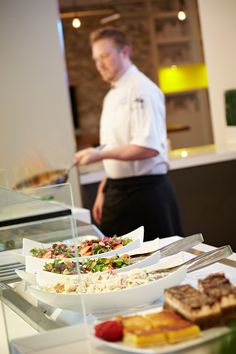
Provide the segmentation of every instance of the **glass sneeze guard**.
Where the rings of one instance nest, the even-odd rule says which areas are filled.
[[[76,263],[74,275],[76,282],[80,285],[80,269],[78,263],[76,248],[78,243],[78,229],[73,213],[74,202],[70,184],[66,184],[40,188],[24,192],[15,191],[0,187],[0,251],[0,285],[1,315],[4,320],[5,335],[8,346],[8,353],[12,352],[12,342],[19,338],[25,338],[29,336],[75,325],[83,324],[84,328],[83,337],[88,335],[83,295],[77,297],[78,311],[74,312],[57,307],[58,292],[53,292],[53,285],[57,280],[51,280],[49,285],[45,279],[45,285],[38,283],[38,273],[49,273],[44,271],[45,264],[61,261],[53,245],[59,245],[59,252],[67,249],[69,255],[67,261]],[[50,303],[34,296],[33,289],[40,290],[47,297],[52,295],[52,302]],[[33,254],[32,249],[39,249],[39,259]],[[0,344],[0,353],[5,354],[3,350]],[[46,254],[51,252],[51,258]],[[42,258],[40,252],[45,254]]]

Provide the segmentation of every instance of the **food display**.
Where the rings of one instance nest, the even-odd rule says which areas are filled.
[[[179,284],[183,281],[186,276],[186,268],[182,267],[171,273],[164,273],[162,277],[160,273],[151,272],[157,265],[152,265],[145,270],[141,268],[130,271],[119,273],[113,271],[107,272],[88,273],[80,277],[77,275],[65,276],[42,271],[38,271],[36,275],[36,284],[28,286],[28,291],[37,299],[45,304],[63,309],[81,312],[82,310],[81,298],[83,298],[84,310],[88,313],[100,313],[110,311],[127,310],[134,307],[151,304],[161,296],[165,288]]]
[[[73,245],[69,246],[63,243],[53,243],[51,247],[45,248],[32,248],[30,251],[32,256],[39,258],[52,259],[75,258],[75,249]]]
[[[137,315],[125,317],[120,316],[116,317],[114,321],[109,321],[98,324],[95,327],[95,335],[100,338],[111,341],[118,341],[122,340],[123,342],[136,347],[140,347],[161,346],[167,344],[172,344],[192,339],[196,337],[200,334],[200,328],[196,325],[184,319],[171,310],[162,310],[162,311],[145,315]],[[114,332],[118,329],[118,335],[116,336]],[[122,326],[120,330],[119,324]]]
[[[133,347],[140,348],[154,348],[167,345],[171,345],[201,338],[199,342],[213,338],[207,333],[227,333],[227,327],[219,327],[219,332],[207,332],[211,329],[215,329],[222,325],[226,326],[229,318],[227,310],[225,317],[224,312],[225,296],[229,301],[229,295],[231,301],[227,302],[231,304],[231,319],[236,317],[235,309],[236,301],[236,287],[227,279],[223,273],[215,273],[209,275],[205,278],[198,281],[200,291],[187,284],[179,285],[168,288],[164,291],[164,308],[160,310],[138,313],[126,316],[115,316],[110,320],[96,324],[94,328],[94,333],[96,337],[106,342],[118,342],[113,348],[117,349],[122,348],[128,350]],[[230,296],[227,289],[225,294],[224,288],[231,289]],[[218,293],[222,293],[221,297]],[[220,290],[217,293],[216,289]]]
[[[219,303],[214,299],[199,291],[194,288],[190,285],[186,284],[170,288],[165,290],[164,294],[165,298],[164,303],[164,307],[173,309],[174,310],[189,320],[199,325],[203,328],[206,328],[216,324],[220,321],[221,312]]]
[[[114,250],[116,250],[132,242],[132,239],[128,238],[123,238],[115,236],[111,237],[103,237],[102,239],[98,240],[87,240],[83,241],[79,246],[78,244],[78,252],[79,256],[88,256],[100,254]]]
[[[39,248],[35,247],[30,250],[30,252],[33,257],[49,259],[54,259],[74,258],[77,256],[81,257],[85,256],[89,256],[96,255],[116,250],[120,248],[129,244],[133,240],[129,238],[123,238],[115,236],[113,237],[104,237],[99,240],[86,240],[78,244],[77,250],[73,244],[69,245],[62,243],[55,243],[51,246],[47,248]]]
[[[90,235],[83,235],[86,231],[77,234],[76,240],[67,221],[66,226],[56,228],[52,238],[44,222],[41,228],[37,225],[37,231],[45,227],[38,235],[32,222],[29,226],[26,235],[22,240],[22,250],[17,250],[25,263],[25,268],[15,270],[24,273],[18,276],[25,282],[12,290],[26,295],[26,300],[32,299],[37,302],[47,318],[60,322],[62,316],[66,323],[70,324],[69,311],[73,312],[73,318],[92,315],[89,325],[93,327],[94,333],[100,344],[122,351],[145,354],[149,353],[170,354],[203,342],[211,330],[224,328],[225,333],[230,333],[231,322],[227,320],[236,318],[236,288],[227,277],[231,270],[224,266],[228,274],[219,273],[209,274],[195,272],[191,278],[190,272],[229,256],[229,253],[209,254],[204,261],[200,256],[206,256],[207,251],[195,258],[185,253],[175,244],[179,240],[169,243],[168,239],[157,243],[143,242],[144,231],[143,226],[123,236],[95,238]],[[194,286],[182,283],[188,278]],[[184,251],[190,246],[187,242]],[[200,274],[206,275],[198,280]],[[220,269],[218,264],[214,269]],[[105,318],[104,322],[98,321]],[[232,277],[232,283],[236,279]],[[56,316],[60,312],[60,318]]]
[[[27,179],[25,179],[17,183],[14,187],[14,189],[35,188],[52,185],[64,183],[66,178],[66,172],[68,172],[64,169],[60,170],[47,171],[36,175],[35,175]]]
[[[107,258],[90,259],[86,259],[78,264],[79,268],[79,272],[82,274],[99,272],[115,270],[130,265],[131,261],[131,257],[125,253],[124,255]],[[67,261],[56,259],[55,261],[48,263],[44,264],[43,270],[54,273],[58,274],[67,275],[73,275],[78,273],[75,261]]]
[[[229,279],[225,277],[224,273],[214,273],[201,280],[199,280],[198,285],[200,291],[216,301],[220,305],[221,313],[221,319],[225,320],[230,319],[236,317],[236,286],[232,285]]]
[[[219,288],[226,285],[230,285],[231,284],[228,278],[222,273],[215,273],[208,275],[206,278],[198,280],[198,286],[200,291],[203,292],[207,292],[208,289],[215,288]]]
[[[161,273],[149,272],[145,269],[135,269],[125,273],[117,273],[111,270],[111,271],[104,273],[90,273],[83,277],[78,284],[78,279],[72,280],[68,280],[62,283],[57,283],[48,286],[44,286],[45,291],[60,293],[95,293],[108,292],[120,290],[124,290],[150,283],[151,282],[162,278],[167,275],[165,272]]]
[[[176,286],[165,290],[164,295],[165,295],[164,306],[173,309],[188,319],[200,325],[201,328],[207,328],[216,325],[221,325],[230,318],[236,318],[236,287],[230,283],[229,279],[227,279],[223,273],[215,273],[210,275],[203,279],[198,281],[199,291],[189,285]]]

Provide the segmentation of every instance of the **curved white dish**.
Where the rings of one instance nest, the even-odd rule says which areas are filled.
[[[30,250],[35,247],[38,248],[48,248],[53,244],[48,244],[42,243],[27,239],[23,239],[23,248],[22,257],[26,265],[26,271],[30,273],[34,273],[38,270],[41,270],[46,262],[51,262],[55,259],[46,259],[34,257],[31,256]],[[76,258],[71,258],[69,259],[74,261],[78,260],[89,259],[96,259],[102,257],[109,257],[113,256],[117,254],[123,254],[130,251],[140,247],[142,245],[144,236],[144,227],[142,226],[137,229],[125,235],[121,236],[121,238],[128,238],[132,239],[132,242],[116,250],[111,251],[104,253],[91,256],[80,257]]]
[[[159,254],[155,253],[144,260],[132,265],[116,270],[116,273],[124,272],[133,269],[148,267],[148,269],[151,265],[155,265],[155,269],[162,269],[167,268],[178,265],[183,263],[184,259],[183,254],[179,253],[173,256],[164,258],[158,264],[159,258]],[[53,273],[42,270],[38,270],[36,277],[34,274],[35,284],[40,285],[38,286],[50,285],[54,284],[58,282],[63,283],[67,282],[69,280],[79,279],[78,274],[74,275],[65,275]],[[28,274],[32,279],[33,274]],[[84,274],[81,275],[84,276]]]
[[[183,266],[165,277],[148,283],[131,288],[122,290],[97,293],[73,294],[54,293],[46,291],[36,286],[30,286],[28,289],[32,295],[36,297],[38,300],[51,306],[80,312],[82,311],[82,301],[85,305],[85,313],[96,313],[109,310],[112,311],[117,311],[123,309],[128,309],[133,307],[151,303],[160,297],[163,293],[164,289],[178,284],[182,282],[186,276],[186,267]],[[155,269],[156,266],[147,267],[150,271]]]
[[[143,243],[140,247],[134,250],[127,252],[130,255],[136,255],[145,253],[154,252],[158,250],[159,250],[160,246],[160,239],[158,238],[152,240],[144,242]]]
[[[160,253],[161,252],[157,251],[156,252],[149,256],[148,256],[141,260],[137,262],[122,268],[117,269],[116,272],[118,273],[122,272],[126,272],[132,269],[141,268],[143,268],[151,265],[156,264],[160,261]]]
[[[30,256],[26,256],[25,258],[26,264],[26,272],[29,273],[40,273],[45,274],[45,279],[47,279],[48,283],[46,284],[50,284],[53,282],[61,280],[61,278],[65,279],[69,277],[71,279],[75,278],[75,279],[79,276],[77,275],[63,275],[45,271],[43,269],[45,263],[53,262],[54,260],[55,259],[44,260],[46,259],[41,259]],[[143,268],[158,263],[160,259],[160,252],[158,251],[153,254],[140,261],[123,268],[117,269],[116,270],[117,273],[126,272],[132,269],[141,268]],[[70,259],[70,261],[78,261],[75,259]],[[84,275],[83,273],[82,276]]]
[[[48,259],[33,257],[28,255],[26,256],[25,257],[25,269],[27,273],[35,273],[43,269],[45,263],[50,263],[56,260],[54,259]],[[65,259],[63,260],[76,261],[76,259],[75,258],[71,258],[69,259]]]

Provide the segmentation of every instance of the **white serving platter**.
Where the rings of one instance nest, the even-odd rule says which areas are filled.
[[[122,268],[116,270],[116,273],[120,273],[122,269],[124,272],[127,268],[127,271],[134,269],[148,268],[154,264],[155,269],[163,269],[178,265],[183,263],[184,259],[183,253],[180,253],[173,256],[164,258],[158,263],[159,259],[157,256],[158,262],[152,262],[156,259],[151,256],[146,258],[150,258],[150,263],[146,262],[146,263],[142,268],[140,263],[144,264],[143,261],[136,263],[136,267],[133,265]],[[36,274],[29,274],[29,279],[33,279],[32,276],[35,278],[34,283],[40,286],[51,285],[57,283],[65,283],[69,280],[78,280],[79,274],[73,275],[66,275],[58,274],[42,270],[38,270]],[[86,276],[86,274],[81,274],[81,276]],[[23,274],[25,278],[28,276]]]
[[[18,261],[22,263],[26,264],[26,272],[30,273],[34,273],[38,271],[43,269],[44,263],[52,262],[56,259],[48,259],[33,257],[30,251],[33,248],[49,248],[52,244],[47,243],[42,243],[25,238],[23,241],[23,246],[22,253],[14,252],[13,251],[13,255],[18,257]],[[143,243],[144,233],[144,227],[142,226],[137,229],[125,235],[121,236],[121,238],[128,238],[132,239],[132,242],[116,250],[110,251],[105,253],[89,256],[79,257],[75,258],[71,258],[68,260],[74,261],[78,260],[91,259],[96,259],[102,257],[109,257],[114,256],[118,254],[123,254],[140,247]]]
[[[81,312],[82,310],[82,303],[85,303],[85,313],[100,313],[106,311],[117,311],[123,309],[127,309],[146,304],[151,304],[161,296],[166,288],[180,284],[185,278],[188,270],[183,266],[163,278],[149,282],[149,283],[136,286],[132,288],[120,290],[116,290],[98,293],[87,293],[79,294],[69,293],[71,294],[48,292],[38,286],[29,286],[28,291],[40,301],[48,305],[59,308]],[[147,268],[150,271],[157,269],[156,264]]]
[[[159,250],[160,246],[160,239],[158,238],[155,239],[150,241],[144,241],[140,247],[130,251],[126,252],[127,253],[130,255],[136,255],[146,253],[154,252],[158,250]]]
[[[92,335],[92,339],[95,343],[106,347],[112,349],[125,353],[146,354],[161,354],[182,353],[183,350],[185,353],[189,353],[195,349],[194,347],[198,346],[220,337],[225,334],[230,332],[229,328],[225,326],[223,327],[216,327],[201,331],[200,336],[194,339],[188,340],[184,342],[173,344],[167,344],[163,346],[154,346],[143,348],[139,348],[128,344],[121,341],[117,342],[109,342],[96,337]],[[197,353],[205,353],[207,349],[199,348],[199,352],[198,350]]]

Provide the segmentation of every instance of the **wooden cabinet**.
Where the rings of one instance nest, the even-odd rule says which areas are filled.
[[[154,70],[153,75],[154,80],[157,80],[166,97],[167,117],[168,136],[170,140],[172,149],[212,144],[213,142],[210,113],[208,99],[208,92],[206,82],[201,84],[201,77],[196,75],[190,75],[195,70],[205,70],[204,59],[198,14],[198,10],[196,0],[191,0],[185,1],[185,11],[187,16],[184,21],[180,21],[177,16],[180,4],[180,2],[175,0],[147,0],[147,7],[149,15],[150,42],[152,48],[153,66]],[[181,75],[176,75],[178,70]],[[165,68],[165,74],[162,73]]]

